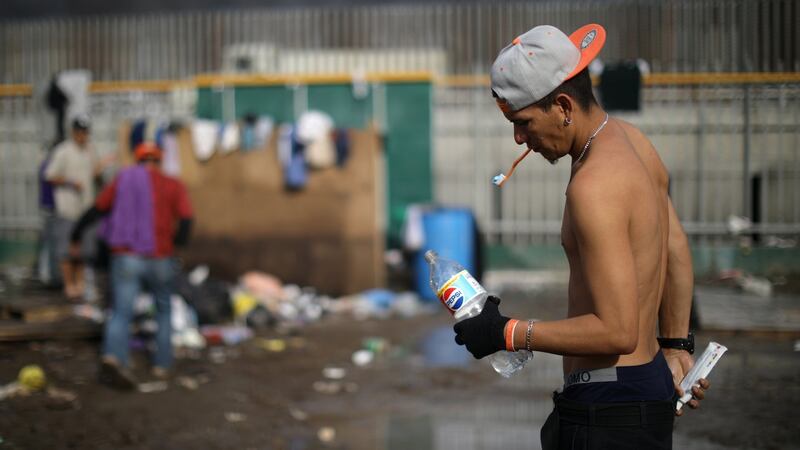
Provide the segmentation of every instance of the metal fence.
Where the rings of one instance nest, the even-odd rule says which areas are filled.
[[[38,226],[36,169],[43,152],[41,101],[20,89],[3,89],[12,83],[39,86],[59,70],[78,68],[90,69],[94,80],[185,80],[199,73],[227,70],[320,73],[367,70],[431,70],[440,81],[435,88],[434,155],[436,201],[473,207],[491,241],[536,242],[556,239],[568,169],[527,161],[504,190],[491,189],[488,180],[517,156],[509,124],[498,114],[484,84],[452,82],[454,75],[483,75],[494,56],[511,38],[536,24],[549,23],[570,31],[587,22],[600,22],[610,31],[602,57],[606,62],[643,57],[655,72],[800,71],[800,3],[794,0],[624,0],[590,1],[549,1],[263,9],[240,11],[52,19],[0,23],[0,233],[29,233]],[[622,116],[648,133],[671,171],[673,200],[690,233],[700,236],[725,235],[729,216],[747,216],[757,221],[755,231],[770,234],[799,233],[798,136],[800,86],[796,79],[789,83],[656,83],[644,87],[642,112]],[[178,101],[171,91],[103,92],[91,95],[91,113],[95,118],[94,141],[101,153],[115,150],[118,122],[132,117],[190,115],[190,102]]]
[[[607,61],[638,58],[647,59],[655,72],[800,71],[800,4],[795,0],[574,0],[568,1],[489,2],[406,5],[344,6],[313,8],[280,8],[217,12],[197,12],[120,16],[95,16],[22,21],[0,21],[0,83],[34,83],[63,69],[88,68],[98,80],[182,79],[204,72],[218,72],[242,45],[253,45],[258,58],[275,58],[270,46],[280,50],[389,49],[440,49],[447,57],[447,74],[483,73],[498,51],[513,38],[537,24],[551,24],[570,31],[586,23],[600,23],[609,30],[607,44],[601,57]],[[305,70],[330,70],[320,65]]]
[[[731,233],[730,217],[746,217],[754,222],[749,231],[764,235],[800,234],[800,84],[704,84],[652,85],[644,89],[641,111],[633,113],[611,113],[640,127],[653,142],[670,173],[672,199],[688,233],[698,237],[723,237]],[[548,242],[557,244],[565,198],[564,194],[570,173],[568,162],[553,166],[543,160],[529,157],[516,171],[513,179],[498,190],[490,182],[492,176],[507,170],[510,164],[524,149],[514,143],[511,125],[496,108],[486,85],[470,87],[441,87],[436,90],[434,163],[436,196],[441,202],[468,206],[474,209],[491,242],[523,244]]]
[[[800,82],[779,84],[661,84],[644,86],[641,112],[614,114],[639,126],[652,140],[670,172],[672,200],[688,232],[698,237],[728,236],[730,216],[744,216],[756,221],[751,231],[766,235],[800,234]],[[490,242],[527,243],[557,242],[569,169],[568,164],[551,165],[531,156],[518,169],[512,181],[499,190],[489,183],[492,176],[505,170],[523,149],[513,142],[511,126],[498,111],[483,81],[466,85],[444,79],[435,86],[433,138],[434,195],[439,203],[472,207]],[[0,97],[0,235],[28,234],[39,227],[37,169],[44,152],[39,108],[30,96]],[[190,104],[167,92],[93,93],[90,104],[94,121],[93,140],[100,153],[116,151],[119,124],[126,119],[184,117],[191,116]]]
[[[50,144],[51,131],[45,132],[44,127],[50,124],[39,97],[24,95],[0,96],[0,238],[28,238],[35,234],[41,224],[39,205],[38,169]],[[147,117],[155,119],[186,118],[192,114],[185,101],[176,101],[174,92],[151,92],[133,91],[112,93],[95,93],[91,95],[89,112],[93,119],[91,138],[93,145],[100,156],[117,151],[119,127],[125,120]]]

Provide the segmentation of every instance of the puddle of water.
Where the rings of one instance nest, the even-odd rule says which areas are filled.
[[[472,364],[474,360],[470,353],[462,346],[457,345],[454,340],[455,335],[451,326],[443,326],[433,329],[422,338],[420,345],[424,363],[426,367],[466,367]]]

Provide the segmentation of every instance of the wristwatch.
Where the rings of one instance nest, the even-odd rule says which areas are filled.
[[[689,332],[687,338],[666,338],[658,337],[657,339],[659,344],[661,348],[678,349],[687,351],[690,355],[694,353],[694,336],[692,332]]]

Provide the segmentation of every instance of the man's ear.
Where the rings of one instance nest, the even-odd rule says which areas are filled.
[[[564,93],[561,93],[556,96],[555,100],[555,104],[559,111],[562,115],[562,120],[566,121],[568,118],[571,123],[575,109],[575,103],[573,99]]]

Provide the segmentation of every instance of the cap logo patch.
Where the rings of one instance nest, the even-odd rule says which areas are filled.
[[[583,39],[581,43],[581,50],[582,50],[588,47],[594,40],[597,35],[597,31],[593,29],[593,30],[589,31]]]

